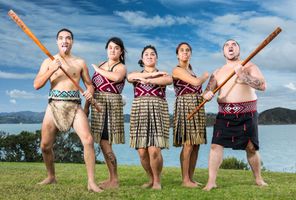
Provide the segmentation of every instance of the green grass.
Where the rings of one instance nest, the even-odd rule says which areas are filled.
[[[262,188],[255,186],[251,171],[231,170],[219,170],[217,183],[219,188],[208,192],[203,191],[199,188],[189,189],[181,187],[180,168],[167,167],[163,169],[162,178],[163,189],[159,191],[148,189],[142,189],[140,186],[148,180],[141,166],[120,166],[118,168],[121,184],[120,188],[116,190],[108,190],[98,194],[87,192],[86,185],[87,185],[85,165],[81,164],[56,164],[56,171],[58,184],[43,186],[36,185],[36,183],[42,180],[46,175],[45,167],[43,163],[18,163],[0,162],[0,199],[72,199],[147,199],[151,200],[160,199],[179,199],[183,200],[190,199],[277,199],[296,199],[296,173],[290,173],[263,172],[263,177],[270,186]],[[105,165],[96,165],[96,178],[97,182],[104,180],[108,175],[107,169]],[[195,175],[195,179],[202,183],[206,183],[207,177],[207,169],[197,169]]]

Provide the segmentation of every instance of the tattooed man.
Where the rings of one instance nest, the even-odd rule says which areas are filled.
[[[261,164],[259,152],[258,129],[257,116],[258,118],[257,107],[257,98],[255,90],[259,90],[264,91],[266,88],[266,83],[264,78],[258,67],[254,64],[250,62],[243,66],[241,65],[240,54],[240,45],[234,40],[230,39],[225,42],[223,46],[223,52],[226,60],[226,64],[220,68],[214,71],[210,78],[209,82],[203,96],[207,100],[211,100],[214,95],[212,91],[224,82],[223,81],[235,70],[235,74],[220,90],[217,99],[219,106],[219,111],[216,118],[216,122],[214,126],[212,141],[209,158],[209,176],[207,184],[203,189],[207,191],[217,187],[216,182],[217,173],[223,159],[223,148],[231,148],[235,150],[246,150],[247,159],[251,167],[257,186],[264,186],[268,185],[264,181],[261,175]]]

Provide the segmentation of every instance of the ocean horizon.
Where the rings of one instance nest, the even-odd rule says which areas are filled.
[[[296,149],[296,145],[293,144],[296,139],[296,135],[295,133],[296,125],[259,125],[259,144],[260,148],[259,151],[264,168],[269,171],[282,172],[287,172],[296,173],[296,159],[295,155]],[[129,147],[129,123],[125,123],[125,144],[121,144],[113,145],[113,149],[115,153],[119,165],[141,165],[137,151]],[[181,148],[173,147],[172,142],[172,127],[170,130],[170,148],[162,150],[162,152],[164,163],[164,167],[180,167],[179,156]],[[41,124],[0,124],[0,130],[10,134],[18,134],[22,131],[34,132],[41,129]],[[200,146],[199,155],[197,163],[197,168],[208,168],[208,157],[209,153],[213,127],[207,127],[207,138],[208,144],[204,144]],[[224,158],[229,157],[234,157],[247,163],[246,155],[245,151],[228,149],[224,148]],[[102,153],[98,157],[99,160],[104,160]],[[95,145],[97,149],[99,145]]]

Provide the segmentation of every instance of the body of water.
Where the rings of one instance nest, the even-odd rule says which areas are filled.
[[[294,142],[296,141],[296,125],[259,125],[259,131],[260,153],[263,165],[267,170],[282,172],[296,172],[296,146]],[[117,157],[118,164],[127,165],[140,165],[140,162],[138,154],[136,150],[129,147],[129,123],[125,123],[126,144],[113,145],[113,148]],[[164,166],[173,166],[180,167],[179,158],[181,148],[172,147],[172,129],[170,129],[170,149],[162,151],[164,162]],[[0,124],[0,130],[12,134],[19,134],[22,130],[34,132],[37,130],[41,129],[41,124]],[[207,132],[208,144],[201,145],[197,165],[198,168],[208,168],[208,157],[210,149],[210,145],[213,127],[208,127]],[[247,163],[245,151],[235,151],[231,149],[224,149],[224,158],[232,156]],[[98,159],[103,160],[103,156],[101,154]]]

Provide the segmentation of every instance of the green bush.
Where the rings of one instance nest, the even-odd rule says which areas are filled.
[[[42,161],[42,156],[39,149],[40,149],[40,131],[35,133],[35,134],[30,132],[24,131],[23,130],[20,134],[14,135],[8,135],[10,134],[4,132],[0,132],[0,161],[17,162],[21,161],[26,162],[38,162]]]
[[[0,130],[0,161],[13,162],[39,162],[43,161],[40,146],[41,138],[41,134],[40,129],[34,133],[25,131],[23,131],[19,134],[13,134],[11,135]],[[83,150],[83,146],[79,138],[75,132],[68,132],[66,133],[58,133],[53,147],[55,155],[55,162],[62,163],[84,163]],[[100,148],[96,147],[95,149],[96,159],[100,153]],[[97,165],[104,162],[96,160]]]
[[[228,157],[224,159],[223,160],[223,161],[220,167],[220,168],[225,169],[235,169],[248,170],[250,169],[247,163],[246,163],[242,160],[238,160],[237,158],[233,157]]]

